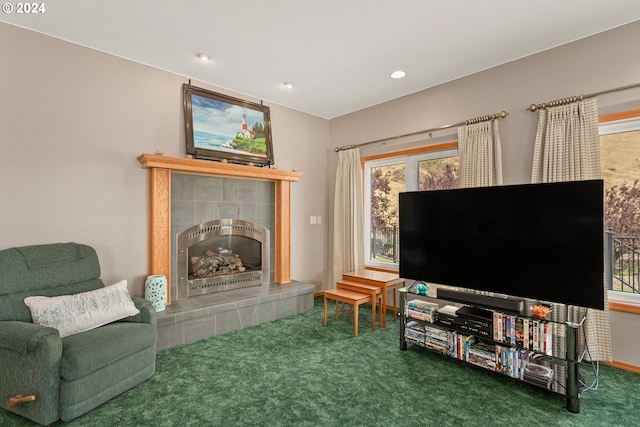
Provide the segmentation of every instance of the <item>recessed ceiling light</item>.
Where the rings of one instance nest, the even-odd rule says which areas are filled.
[[[295,84],[291,82],[285,82],[284,81],[283,86],[289,89],[291,89],[295,87]]]
[[[406,74],[404,71],[399,70],[392,72],[390,75],[391,78],[396,79],[400,79],[406,76]]]
[[[196,55],[199,59],[203,61],[207,61],[211,60],[211,58],[208,54],[202,53],[197,53]]]

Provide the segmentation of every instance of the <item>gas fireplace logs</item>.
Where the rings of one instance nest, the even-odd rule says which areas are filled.
[[[176,240],[177,251],[176,256],[177,279],[175,285],[178,299],[253,286],[269,284],[273,280],[270,273],[270,248],[269,229],[258,224],[240,219],[218,219],[197,224],[177,233]]]
[[[234,254],[230,249],[224,249],[220,248],[218,252],[208,250],[201,256],[191,256],[191,268],[192,274],[189,278],[204,278],[233,273],[242,272],[246,270],[238,254]]]

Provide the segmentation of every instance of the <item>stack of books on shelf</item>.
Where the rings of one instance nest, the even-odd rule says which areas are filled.
[[[450,354],[450,332],[439,328],[435,328],[427,325],[425,325],[425,339],[424,346],[431,349],[435,350],[444,354]]]
[[[469,350],[470,346],[476,342],[476,338],[471,335],[467,335],[460,333],[452,332],[454,336],[452,351],[452,356],[460,360],[467,361],[468,359]]]
[[[414,319],[418,319],[433,323],[434,319],[434,312],[438,309],[439,305],[435,303],[430,303],[419,299],[415,299],[408,302],[406,308],[406,315]]]
[[[430,326],[425,322],[418,320],[410,320],[405,327],[405,337],[408,341],[437,351],[446,354],[450,354],[450,334],[456,332],[452,332]]]
[[[552,354],[552,329],[549,321],[542,319],[535,319],[495,312],[493,313],[493,340],[526,349],[550,355]]]
[[[434,327],[425,322],[417,320],[411,320],[405,325],[405,337],[407,341],[492,371],[496,371],[514,378],[522,379],[525,368],[529,361],[529,350],[506,345],[495,345],[478,341],[474,336]]]
[[[494,346],[480,342],[476,342],[478,343],[471,344],[468,349],[467,362],[483,368],[495,371],[497,366],[496,359],[495,346]]]
[[[525,349],[521,348],[508,347],[497,345],[495,347],[496,370],[499,372],[514,378],[522,379],[523,377],[524,370],[528,363],[528,359],[529,351]]]
[[[405,328],[405,338],[410,342],[412,342],[422,346],[424,346],[425,338],[425,331],[424,326],[426,325],[422,322],[414,320],[407,322]]]

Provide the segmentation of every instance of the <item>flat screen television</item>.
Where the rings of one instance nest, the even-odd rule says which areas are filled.
[[[399,197],[399,241],[400,247],[399,274],[402,278],[590,308],[604,309],[604,200],[602,179],[552,183],[530,184],[401,193]]]

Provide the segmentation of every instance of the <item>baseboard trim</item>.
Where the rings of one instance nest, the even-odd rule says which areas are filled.
[[[637,366],[625,363],[623,362],[614,361],[610,362],[599,362],[605,365],[610,366],[627,371],[628,371],[636,373],[640,373],[640,366]]]

